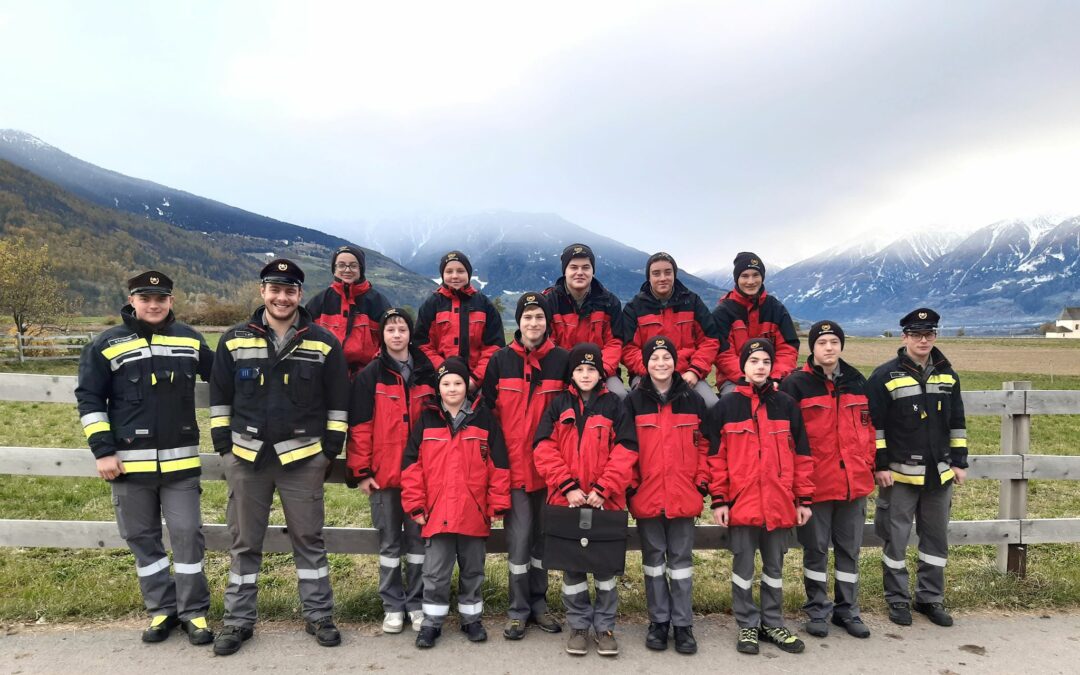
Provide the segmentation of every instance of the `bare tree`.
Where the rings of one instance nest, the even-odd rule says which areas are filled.
[[[71,311],[73,304],[68,297],[67,285],[53,275],[47,246],[30,246],[21,238],[0,240],[0,312],[13,319],[17,332],[25,334],[31,326],[39,326],[55,321]]]

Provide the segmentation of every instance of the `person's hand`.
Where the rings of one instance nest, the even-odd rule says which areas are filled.
[[[115,454],[96,459],[96,468],[99,476],[106,480],[113,480],[126,471],[121,460]]]
[[[682,372],[682,377],[686,384],[692,388],[698,383],[699,377],[692,371],[689,370],[683,373]]]
[[[413,517],[414,522],[421,526],[423,526],[427,523],[425,514],[420,514]]]
[[[885,470],[883,471],[875,471],[874,473],[875,483],[880,487],[891,487],[894,483],[894,479],[890,470]]]
[[[587,504],[592,507],[598,509],[603,508],[604,498],[595,489],[588,494],[586,500]]]
[[[812,511],[808,506],[797,506],[797,525],[800,526],[804,525],[808,522],[812,515]]]
[[[730,511],[730,507],[726,505],[714,506],[712,510],[714,523],[722,527],[728,527]]]
[[[367,495],[371,495],[375,491],[381,489],[381,486],[376,482],[374,478],[366,478],[359,481],[358,488],[361,490]]]
[[[954,478],[956,485],[962,485],[966,482],[966,477],[967,469],[953,466],[952,468],[955,478]]]
[[[583,506],[587,503],[587,498],[584,492],[580,489],[574,489],[565,494],[570,507],[576,508]]]

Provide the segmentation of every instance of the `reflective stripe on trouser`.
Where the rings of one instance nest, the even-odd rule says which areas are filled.
[[[797,530],[798,538],[803,547],[803,567],[804,585],[807,601],[802,608],[810,619],[826,620],[833,613],[840,617],[848,618],[860,615],[858,603],[858,564],[866,512],[866,498],[862,497],[851,501],[829,501],[812,504],[812,518]],[[830,543],[834,550],[836,575],[834,585],[835,603],[829,598],[827,570]]]
[[[422,594],[422,568],[425,551],[419,525],[410,518],[405,518],[401,502],[401,489],[387,488],[372,493],[369,498],[373,525],[378,531],[379,541],[379,593],[385,613],[421,610]],[[403,555],[406,563],[407,587],[403,581],[401,564]]]
[[[587,573],[563,572],[562,595],[567,621],[571,628],[586,630],[593,627],[598,633],[614,630],[618,601],[617,585],[614,576],[603,578],[594,576],[595,601],[591,601],[588,585],[588,577]]]
[[[175,614],[184,619],[206,615],[210,604],[209,588],[202,566],[204,555],[204,538],[201,528],[200,503],[200,480],[198,476],[168,482],[120,480],[112,483],[112,496],[119,531],[135,557],[137,574],[145,606],[150,615]],[[165,518],[177,573],[174,578],[169,572],[169,558],[162,541],[161,517]]]
[[[730,543],[733,555],[732,582],[732,606],[737,625],[741,628],[749,628],[761,625],[772,627],[783,626],[782,601],[782,574],[784,555],[789,546],[792,536],[791,529],[779,529],[768,531],[761,527],[738,526],[730,528]],[[755,569],[755,555],[756,551],[761,551],[762,571],[760,588],[761,604],[760,610],[754,601],[752,588]]]
[[[638,532],[641,540],[644,581],[649,619],[654,622],[671,622],[676,626],[691,626],[693,622],[692,605],[692,553],[694,538],[694,518],[679,518],[671,519],[660,517],[637,520]]]
[[[315,621],[332,615],[333,601],[323,534],[324,518],[323,482],[325,469],[330,460],[323,454],[286,470],[277,462],[258,468],[228,452],[224,458],[229,494],[226,516],[232,540],[230,577],[225,594],[224,625],[253,626],[257,617],[257,577],[262,559],[262,549],[275,489],[280,497],[296,567],[303,618],[308,621]]]
[[[457,562],[459,573],[457,599],[457,607],[462,625],[480,620],[483,610],[483,605],[481,589],[484,579],[484,568],[487,539],[456,534],[439,534],[425,540],[425,557],[423,565],[423,627],[441,627],[449,611],[450,585],[455,561]]]
[[[898,483],[880,490],[876,501],[875,528],[878,535],[883,541],[883,577],[886,602],[910,602],[909,577],[906,562],[906,550],[914,520],[919,541],[918,545],[919,555],[915,601],[925,603],[944,602],[944,566],[948,553],[947,529],[951,507],[952,481],[934,489]]]
[[[545,489],[527,493],[523,489],[511,489],[511,508],[505,519],[505,528],[509,565],[509,618],[525,621],[531,616],[537,616],[548,611],[546,596],[548,585],[547,570],[542,567],[543,553],[543,538],[541,516],[547,493]]]

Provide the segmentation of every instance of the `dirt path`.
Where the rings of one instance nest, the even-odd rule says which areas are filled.
[[[827,672],[831,675],[865,672],[957,674],[970,673],[1075,673],[1080,639],[1080,613],[1000,616],[981,613],[958,615],[954,628],[936,628],[917,614],[914,626],[901,629],[880,616],[864,617],[875,634],[866,641],[835,633],[825,640],[800,635],[808,641],[806,654],[788,655],[767,644],[756,658],[734,652],[735,631],[730,615],[699,619],[695,628],[701,649],[697,656],[649,652],[643,646],[644,626],[641,622],[619,624],[621,655],[610,661],[593,653],[577,659],[563,653],[565,635],[546,635],[533,629],[522,642],[510,643],[497,634],[497,621],[490,617],[486,623],[493,636],[486,645],[469,644],[451,621],[435,649],[423,652],[414,648],[411,630],[396,636],[381,635],[375,626],[343,626],[343,646],[333,649],[319,648],[297,623],[260,624],[254,637],[233,657],[215,657],[208,647],[191,647],[179,631],[163,644],[145,645],[138,641],[139,626],[129,622],[89,627],[12,627],[0,639],[0,672],[19,674],[42,673],[97,673],[212,672],[217,673],[340,671],[431,673],[594,673],[721,672],[737,667],[741,673]]]

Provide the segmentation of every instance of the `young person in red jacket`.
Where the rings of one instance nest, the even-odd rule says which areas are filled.
[[[861,619],[858,602],[859,557],[866,514],[866,496],[874,490],[875,433],[869,413],[865,376],[841,359],[845,336],[841,327],[833,321],[819,321],[810,328],[808,341],[812,351],[804,367],[784,379],[780,388],[799,403],[814,461],[812,518],[798,530],[798,538],[803,547],[804,584],[808,600],[803,608],[810,620],[803,626],[812,636],[825,637],[828,633],[827,618],[854,637],[865,638],[871,634]],[[827,568],[830,543],[835,551],[835,604],[829,598]]]
[[[459,356],[470,367],[469,393],[475,394],[484,378],[488,362],[493,354],[506,344],[501,317],[489,299],[471,285],[472,267],[468,258],[461,251],[450,251],[441,258],[439,266],[442,283],[420,307],[417,319],[416,342],[437,369],[449,356]]]
[[[704,401],[676,372],[681,358],[672,339],[658,334],[642,343],[641,358],[648,371],[624,402],[628,414],[633,418],[638,442],[639,460],[628,498],[630,512],[636,520],[641,541],[644,578],[649,619],[646,647],[653,650],[667,649],[670,628],[673,623],[676,651],[691,655],[698,649],[692,630],[692,555],[695,519],[701,512],[708,487],[707,444],[701,431],[706,409]]]
[[[725,345],[716,356],[717,375],[716,382],[721,394],[732,391],[744,375],[739,365],[741,351],[747,342],[756,338],[765,338],[774,345],[775,355],[771,379],[779,381],[798,368],[799,340],[789,313],[782,303],[774,296],[768,294],[764,287],[765,267],[759,256],[751,252],[741,252],[734,259],[734,275],[735,286],[720,302],[712,314],[716,329]]]
[[[421,526],[425,544],[425,559],[423,565],[423,624],[415,642],[418,648],[434,647],[449,609],[450,584],[455,560],[459,568],[458,607],[462,630],[473,643],[488,639],[481,620],[483,610],[482,589],[487,538],[492,520],[503,515],[509,507],[509,476],[506,449],[498,424],[486,406],[473,407],[467,398],[468,367],[459,357],[449,357],[437,370],[438,394],[437,401],[425,407],[412,429],[402,464],[402,507]]]
[[[708,408],[716,403],[717,395],[706,381],[721,345],[718,333],[706,306],[699,296],[684,286],[677,278],[677,266],[671,254],[660,252],[649,257],[645,270],[646,280],[639,292],[624,308],[623,315],[624,346],[621,359],[631,374],[633,382],[647,373],[642,356],[643,346],[656,335],[664,335],[673,341],[680,378],[700,395]]]
[[[434,370],[429,360],[411,341],[413,326],[410,316],[402,309],[390,308],[380,318],[381,349],[377,358],[366,366],[353,381],[350,398],[349,435],[346,450],[349,485],[360,488],[369,497],[373,524],[379,533],[379,591],[385,614],[382,628],[385,633],[401,633],[406,611],[414,629],[419,632],[423,618],[421,607],[424,548],[419,526],[404,514],[401,503],[401,473],[402,459],[408,440],[411,423],[419,418],[422,407],[434,399]],[[408,586],[403,585],[401,563],[403,550],[405,554]]]
[[[604,372],[609,374],[606,381],[607,390],[622,399],[628,394],[620,376],[619,365],[622,354],[622,305],[618,298],[604,287],[595,277],[595,255],[589,246],[580,243],[567,246],[560,256],[563,275],[543,293],[548,298],[552,314],[551,337],[557,346],[570,350],[579,344],[589,342],[602,347]]]
[[[365,277],[365,255],[358,247],[344,246],[335,251],[331,260],[333,282],[326,290],[313,296],[306,307],[316,323],[330,330],[342,345],[351,378],[374,359],[380,344],[378,320],[390,306],[383,295],[373,287]]]
[[[587,506],[607,510],[625,510],[625,493],[637,462],[637,445],[633,421],[626,413],[619,398],[606,389],[603,353],[598,345],[586,342],[576,346],[570,351],[567,369],[569,389],[557,396],[547,408],[536,434],[534,454],[535,466],[548,485],[548,504],[573,507]],[[613,656],[618,655],[618,646],[613,633],[618,601],[616,581],[613,575],[594,577],[596,602],[590,602],[587,573],[564,572],[562,589],[564,606],[571,633],[566,649],[572,655],[586,655],[589,630],[594,629],[598,655]]]
[[[709,411],[705,427],[709,437],[709,467],[714,523],[730,529],[730,543],[733,554],[732,587],[733,612],[740,630],[736,648],[740,653],[757,654],[759,637],[791,653],[803,652],[805,645],[784,626],[782,611],[782,567],[791,528],[805,524],[811,515],[813,463],[797,402],[776,388],[770,375],[774,353],[772,343],[762,338],[745,343],[739,359],[745,377],[736,390],[722,396],[719,404]],[[755,552],[760,550],[762,559],[761,608],[754,604],[752,586],[755,567]]]
[[[515,640],[523,639],[527,623],[536,623],[544,632],[558,633],[562,628],[547,610],[548,575],[543,566],[543,540],[541,514],[546,497],[546,486],[533,461],[533,441],[545,409],[556,396],[565,390],[565,376],[568,353],[554,344],[548,335],[550,312],[545,296],[537,292],[526,292],[518,299],[515,315],[519,327],[511,344],[497,351],[489,361],[482,388],[483,403],[492,410],[503,431],[509,453],[511,508],[505,522],[509,568],[509,620],[503,632],[505,638]]]

